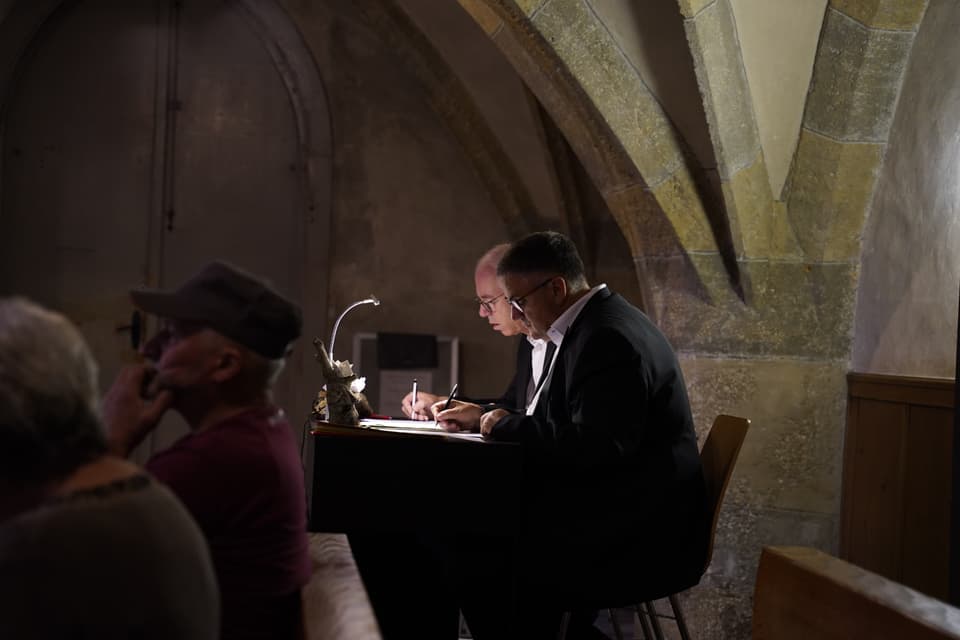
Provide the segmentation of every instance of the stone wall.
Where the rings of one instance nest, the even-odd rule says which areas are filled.
[[[852,351],[861,236],[884,153],[915,31],[926,2],[830,2],[824,12],[808,93],[795,91],[803,121],[782,192],[774,194],[759,131],[734,10],[748,5],[727,0],[680,0],[675,18],[685,31],[691,63],[670,62],[695,74],[714,165],[693,138],[698,127],[673,122],[650,86],[651,71],[636,63],[632,52],[647,40],[612,18],[617,12],[601,0],[461,0],[461,4],[479,20],[558,122],[623,230],[647,294],[647,309],[680,351],[701,440],[718,412],[741,414],[753,421],[724,506],[713,565],[687,601],[698,638],[749,638],[752,585],[761,547],[770,544],[808,545],[836,553],[847,371]],[[778,56],[777,38],[768,38],[766,55]]]

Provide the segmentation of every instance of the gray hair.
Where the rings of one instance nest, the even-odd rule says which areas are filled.
[[[496,275],[497,266],[501,259],[508,251],[511,247],[511,243],[502,243],[492,247],[480,257],[476,264],[475,271],[487,270]]]
[[[266,389],[271,389],[282,372],[286,363],[286,358],[279,358],[273,359],[267,358],[248,349],[249,353],[248,359],[250,364],[249,369],[250,374]]]
[[[241,374],[240,379],[236,381],[248,392],[257,392],[271,389],[286,365],[286,356],[278,358],[272,358],[262,355],[213,329],[210,329],[209,335],[216,345],[231,345],[238,350],[243,353]],[[291,348],[288,344],[288,353]]]
[[[22,298],[2,298],[0,302],[0,481],[15,486],[31,486],[61,479],[78,467],[106,452],[104,435],[98,416],[99,395],[96,363],[79,330],[63,316]]]

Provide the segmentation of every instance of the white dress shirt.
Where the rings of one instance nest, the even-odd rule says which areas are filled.
[[[552,324],[547,332],[548,339],[557,346],[545,376],[550,377],[565,334],[589,300],[601,290],[606,288],[606,284],[599,284],[591,289],[583,296],[561,314]],[[527,402],[526,415],[532,415],[536,407],[541,391],[546,385],[546,381],[537,388],[535,395]]]
[[[531,375],[527,387],[525,397],[526,404],[529,405],[537,389],[540,378],[544,370],[545,360],[548,341],[541,339],[537,339],[527,336],[527,340],[532,345],[531,360]]]

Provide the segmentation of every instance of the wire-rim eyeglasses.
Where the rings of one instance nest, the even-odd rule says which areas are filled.
[[[551,282],[558,276],[551,276],[551,277],[539,284],[522,296],[516,296],[507,298],[508,303],[521,314],[523,314],[526,303],[526,299],[531,295]]]
[[[476,304],[479,304],[488,314],[492,314],[494,311],[494,307],[499,300],[504,297],[504,293],[489,300],[485,300],[479,297],[474,298]]]

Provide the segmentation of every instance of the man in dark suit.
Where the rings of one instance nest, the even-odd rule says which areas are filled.
[[[545,382],[525,412],[480,408],[479,429],[492,439],[519,443],[524,449],[525,475],[522,491],[528,507],[519,551],[510,565],[519,605],[516,619],[499,622],[513,634],[549,635],[561,611],[579,606],[595,607],[630,594],[642,596],[653,588],[680,589],[698,582],[706,553],[705,494],[701,465],[685,385],[675,354],[664,336],[642,312],[602,285],[589,287],[582,262],[571,240],[556,232],[533,233],[514,244],[498,264],[498,277],[504,295],[533,337],[548,339],[557,346],[556,356],[546,365]],[[437,419],[451,429],[473,428],[478,408],[459,404],[437,414]],[[502,599],[484,611],[483,603],[475,604],[482,614],[497,615],[493,607],[503,608]]]

